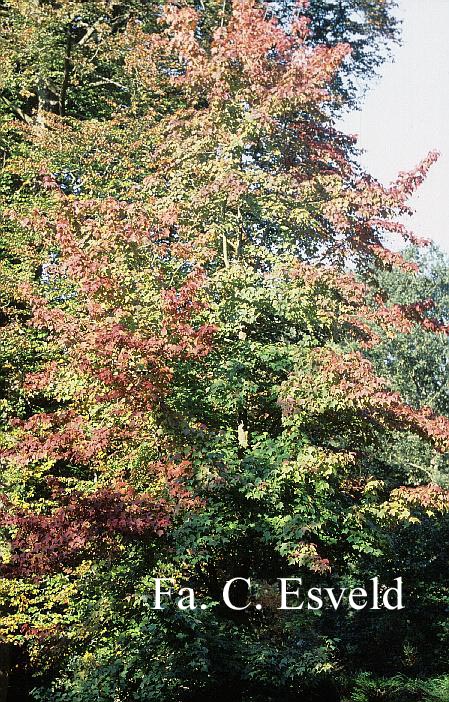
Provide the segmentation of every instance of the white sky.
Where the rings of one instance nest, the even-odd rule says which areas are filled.
[[[449,254],[449,0],[399,0],[398,16],[402,19],[402,46],[394,50],[394,63],[385,64],[381,70],[381,77],[371,88],[365,98],[361,111],[350,114],[343,121],[342,130],[359,135],[359,144],[365,151],[362,160],[364,166],[373,176],[388,184],[399,171],[411,169],[433,148],[441,152],[440,160],[432,167],[426,181],[415,195],[411,203],[417,212],[408,223],[416,234],[434,240]]]

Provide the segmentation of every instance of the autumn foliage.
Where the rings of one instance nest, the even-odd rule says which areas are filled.
[[[428,244],[402,224],[411,197],[438,156],[436,152],[386,186],[358,166],[355,138],[339,133],[334,118],[348,94],[339,82],[362,49],[354,42],[317,42],[317,2],[298,2],[281,21],[268,6],[253,0],[236,0],[230,5],[194,8],[192,3],[172,3],[147,10],[137,3],[89,3],[89,26],[79,3],[51,3],[48,36],[65,26],[65,64],[36,78],[33,56],[11,48],[9,24],[2,39],[8,47],[5,101],[20,95],[8,116],[15,141],[5,157],[5,188],[1,191],[5,256],[1,273],[2,330],[4,335],[0,523],[2,553],[0,601],[7,615],[1,634],[6,642],[26,648],[42,687],[36,699],[85,702],[101,687],[104,700],[192,700],[204,692],[212,697],[228,679],[230,700],[286,699],[359,668],[354,659],[366,656],[368,672],[379,664],[388,675],[398,672],[366,642],[388,633],[389,622],[298,615],[297,620],[280,616],[272,602],[276,578],[290,574],[326,579],[329,584],[361,583],[378,572],[386,581],[410,564],[414,548],[435,549],[434,537],[447,538],[448,491],[430,483],[425,471],[413,479],[394,454],[398,433],[426,443],[433,457],[449,448],[449,420],[427,406],[411,406],[376,368],[369,355],[385,341],[417,330],[443,338],[449,327],[430,299],[393,303],[379,281],[380,270],[419,276],[417,264],[385,243],[386,232],[418,247]],[[210,605],[207,612],[181,613],[170,607],[162,620],[147,608],[152,576],[192,583]],[[236,619],[218,605],[220,583],[236,576],[260,579],[265,614],[246,613]],[[425,647],[401,620],[390,646]],[[11,19],[27,34],[23,3],[13,1]],[[22,83],[13,71],[17,55],[25,66]],[[386,22],[378,0],[374,22]],[[423,654],[420,671],[432,667]],[[100,105],[109,80],[110,96]]]

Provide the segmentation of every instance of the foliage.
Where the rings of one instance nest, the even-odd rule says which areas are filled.
[[[31,122],[31,116],[36,112],[38,121],[45,119],[45,112],[74,116],[81,119],[109,119],[121,106],[137,105],[149,107],[157,95],[159,110],[170,109],[170,100],[161,100],[161,93],[149,93],[124,69],[131,46],[126,39],[126,28],[135,21],[145,32],[156,31],[163,4],[158,2],[102,0],[47,2],[39,0],[30,3],[23,0],[2,0],[0,7],[2,22],[0,41],[2,60],[0,91],[3,108],[25,122]],[[345,82],[337,81],[335,87],[344,93],[354,93],[354,79],[366,79],[382,61],[388,44],[397,38],[397,21],[394,15],[395,2],[390,1],[345,0],[337,5],[321,0],[312,0],[309,11],[312,22],[309,41],[313,46],[349,42],[353,51]],[[206,42],[210,39],[214,27],[225,22],[232,10],[231,3],[211,0],[207,3],[188,2],[200,15],[199,31]],[[289,22],[292,16],[307,10],[306,3],[293,3],[288,0],[268,4],[267,10]]]
[[[447,380],[448,350],[447,342],[444,336],[426,331],[419,324],[407,333],[399,333],[393,338],[384,338],[382,343],[370,352],[378,372],[389,378],[396,390],[413,406],[429,406],[441,414],[448,415],[448,384]],[[392,270],[379,273],[379,281],[388,291],[391,301],[408,303],[420,298],[427,308],[426,315],[437,319],[443,324],[447,323],[449,311],[448,304],[448,269],[447,258],[434,246],[424,249],[410,248],[405,253],[406,258],[419,266],[419,274]],[[447,455],[432,455],[426,444],[409,435],[398,435],[394,451],[389,458],[406,466],[411,479],[425,471],[432,481],[447,486],[448,474]]]
[[[373,679],[371,675],[362,675],[356,682],[355,688],[350,698],[351,702],[374,702],[377,700],[388,700],[388,702],[400,702],[404,697],[405,692],[408,699],[426,702],[439,702],[447,698],[448,690],[448,681],[447,677],[433,679],[429,681],[409,680],[401,676],[399,676],[386,680]]]
[[[441,575],[447,570],[448,492],[429,483],[426,469],[411,472],[394,451],[399,433],[423,444],[432,459],[449,448],[449,420],[409,395],[375,372],[384,359],[381,343],[416,333],[445,345],[448,320],[417,297],[388,296],[388,270],[414,271],[414,261],[385,247],[384,233],[393,231],[415,245],[421,242],[396,219],[410,211],[407,202],[438,156],[433,153],[386,188],[363,172],[356,163],[354,141],[337,132],[330,116],[341,104],[346,71],[373,65],[376,42],[395,30],[388,20],[389,4],[348,3],[343,7],[369,11],[373,23],[352,54],[349,43],[318,41],[323,3],[300,3],[297,15],[282,23],[252,0],[236,0],[222,12],[212,3],[210,14],[187,5],[160,7],[105,2],[36,4],[31,15],[24,3],[14,1],[3,42],[8,66],[3,87],[12,112],[26,124],[5,120],[4,210],[2,288],[3,323],[2,486],[2,639],[27,651],[41,700],[198,700],[226,692],[227,699],[272,700],[336,693],[336,683],[352,672],[388,676],[429,677],[445,674],[447,585]],[[301,574],[305,583],[353,588],[378,574],[384,584],[403,572],[408,584],[409,620],[387,611],[374,618],[362,611],[279,612],[276,578]],[[207,608],[152,610],[153,577],[170,577],[178,588],[190,584]],[[263,609],[228,610],[220,600],[225,580],[250,575]],[[76,45],[70,56],[71,91],[61,98],[67,73],[61,72],[61,26]],[[126,85],[126,94],[91,94],[99,71],[102,79]],[[435,615],[427,636],[419,636],[419,620],[429,608]],[[399,657],[392,662],[379,653],[387,640]],[[236,587],[235,600],[245,607],[249,594]],[[17,45],[11,46],[12,26],[23,28]],[[429,659],[429,638],[439,653]],[[357,28],[344,20],[351,40]]]

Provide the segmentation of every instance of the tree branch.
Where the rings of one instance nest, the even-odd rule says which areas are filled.
[[[77,43],[77,47],[83,46],[92,36],[97,30],[97,24],[99,23],[96,23],[89,28],[88,28],[86,32]]]
[[[20,108],[14,105],[12,101],[11,101],[4,95],[0,95],[0,97],[5,104],[11,109],[18,118],[28,124],[32,124],[33,120],[32,117],[23,112]]]
[[[106,79],[106,78],[91,84],[91,87],[97,87],[105,85],[113,85],[119,88],[128,92],[129,92],[130,88],[118,82],[111,79]]]

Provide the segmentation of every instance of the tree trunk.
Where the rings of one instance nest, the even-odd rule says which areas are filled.
[[[37,123],[42,126],[45,126],[45,113],[53,113],[58,114],[59,110],[59,98],[54,91],[49,88],[45,81],[41,78],[39,79],[37,92],[38,100]]]

